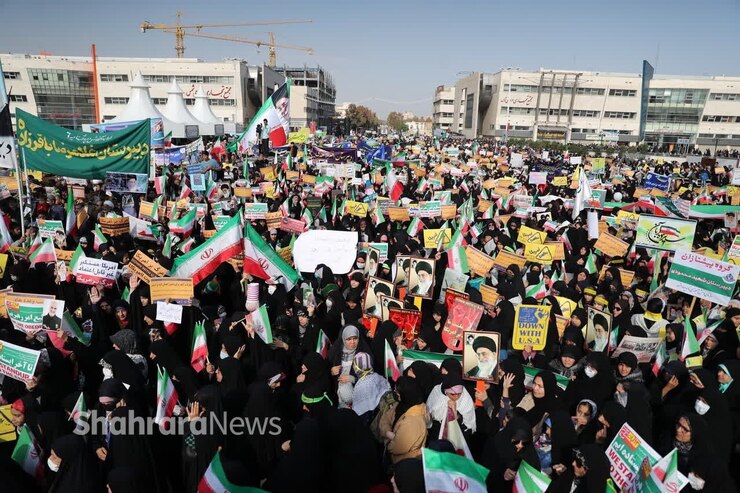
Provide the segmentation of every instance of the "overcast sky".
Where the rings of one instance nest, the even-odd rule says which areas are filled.
[[[316,53],[311,56],[300,51],[278,50],[278,64],[322,66],[332,74],[338,90],[337,104],[347,101],[368,105],[384,120],[389,111],[410,111],[422,116],[431,115],[431,101],[436,85],[452,83],[467,71],[496,71],[506,66],[536,69],[540,67],[639,73],[643,58],[656,63],[658,74],[740,75],[740,28],[740,0],[625,0],[617,2],[587,0],[535,1],[489,1],[381,0],[248,1],[244,0],[177,1],[107,0],[0,0],[0,52],[64,55],[89,55],[91,43],[97,44],[98,56],[146,57],[174,57],[174,36],[155,31],[140,33],[141,21],[174,25],[176,9],[184,12],[183,23],[251,22],[284,19],[313,19],[312,24],[209,29],[213,33],[268,40],[267,29],[273,29],[278,43],[313,47]],[[186,37],[186,56],[212,60],[235,56],[259,64],[267,61],[268,49],[243,44]]]

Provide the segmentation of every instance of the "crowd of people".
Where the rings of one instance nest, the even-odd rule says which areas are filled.
[[[193,191],[186,163],[157,169],[165,187],[158,191],[153,181],[146,195],[106,192],[104,181],[88,181],[73,207],[79,222],[72,233],[54,238],[56,248],[118,263],[120,275],[112,287],[82,284],[54,262],[30,264],[26,254],[39,235],[39,220],[65,220],[72,190],[61,175],[32,179],[31,221],[21,235],[20,206],[13,195],[0,201],[4,222],[13,241],[0,287],[64,300],[66,309],[90,337],[86,342],[49,320],[47,330],[27,334],[0,317],[0,341],[41,352],[34,376],[26,381],[0,375],[0,398],[16,431],[29,430],[38,467],[30,471],[13,459],[16,440],[0,442],[0,482],[3,491],[98,492],[211,492],[204,483],[258,488],[271,492],[425,492],[423,450],[464,454],[487,469],[487,491],[510,491],[524,462],[549,478],[548,492],[605,492],[611,475],[607,448],[626,424],[662,457],[676,451],[677,468],[688,482],[683,491],[736,492],[740,427],[739,296],[724,306],[664,287],[674,257],[634,245],[636,228],[618,212],[655,214],[655,205],[639,193],[648,172],[674,177],[667,196],[694,204],[731,204],[731,169],[718,174],[715,163],[661,162],[608,157],[602,174],[590,174],[592,159],[506,146],[501,142],[401,137],[365,140],[355,136],[246,156],[218,150],[190,156],[189,164],[205,161],[208,192]],[[306,223],[305,229],[356,232],[359,252],[346,273],[322,263],[295,282],[262,275],[266,271],[238,255],[218,265],[196,287],[179,324],[160,321],[147,283],[128,266],[138,250],[169,271],[178,257],[210,240],[218,216],[238,216],[244,202],[266,202],[269,212]],[[495,265],[484,273],[451,261],[453,247],[468,245],[490,257],[523,255],[522,228],[531,228],[564,248],[561,260]],[[484,308],[480,318],[463,329],[499,335],[470,340],[475,365],[465,368],[462,345],[452,350],[446,323],[451,315],[444,279],[448,271],[467,276],[457,295]],[[178,398],[170,414],[187,424],[178,434],[156,426],[149,434],[103,428],[80,434],[80,405],[110,421],[161,415],[164,370]],[[598,212],[606,232],[632,245],[626,254],[612,257],[595,249],[586,209],[573,211],[580,174],[588,174],[592,187],[606,191]],[[518,305],[549,307],[545,347],[513,347]],[[722,219],[698,220],[692,247],[721,256],[730,249],[736,230]],[[287,264],[296,234],[263,219],[244,220]],[[395,196],[390,207],[414,209],[414,204],[438,200],[454,209],[453,215],[393,220],[377,198]],[[155,236],[100,234],[100,219],[128,214],[155,224]],[[400,327],[382,310],[365,303],[370,280],[374,294],[392,297],[405,310],[420,310],[417,327]],[[203,434],[195,425],[239,417],[272,423],[272,428],[241,434],[207,425]],[[660,338],[662,350],[646,362],[628,350],[612,356],[624,338]],[[186,215],[191,204],[205,204],[190,232],[170,233],[170,222]],[[244,320],[264,305],[273,337],[268,343]],[[194,334],[202,322],[207,352],[205,365],[193,364]],[[333,158],[354,149],[352,174],[329,172]],[[450,245],[425,243],[424,230],[450,230]],[[140,214],[141,202],[158,202],[167,209],[156,220]],[[367,203],[365,215],[346,212],[347,201]],[[422,259],[413,277],[399,257]],[[697,351],[685,353],[686,329],[700,345]],[[531,173],[548,173],[545,183],[529,183]],[[529,197],[530,207],[517,207],[522,197]],[[496,291],[495,303],[481,292]],[[405,276],[419,280],[412,289]]]

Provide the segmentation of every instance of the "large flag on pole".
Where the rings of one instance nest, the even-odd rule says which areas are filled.
[[[228,480],[221,461],[220,455],[220,451],[217,451],[200,482],[197,489],[197,493],[267,493],[266,491],[255,487],[243,486],[234,485]]]
[[[580,170],[578,184],[578,188],[575,197],[572,218],[575,219],[585,207],[593,195],[584,170]]]
[[[191,364],[196,373],[200,373],[206,366],[208,351],[205,330],[203,322],[197,322],[194,327],[192,347]]]
[[[547,489],[551,480],[547,475],[536,469],[525,461],[522,461],[517,471],[512,491],[514,493],[531,493],[542,492]]]
[[[430,449],[424,448],[422,454],[424,481],[427,492],[451,493],[463,491],[467,493],[487,493],[486,480],[489,473],[488,469],[472,460],[456,454],[447,452],[437,452]]]
[[[285,286],[286,290],[290,291],[299,279],[299,274],[289,265],[282,258],[259,234],[249,223],[246,223],[244,233],[244,271],[255,276],[266,280],[272,278],[276,280]]]
[[[26,423],[24,424],[20,432],[15,446],[12,452],[11,457],[26,473],[38,479],[43,478],[44,472],[44,465],[40,458],[40,448],[37,441]]]
[[[251,146],[259,141],[256,131],[257,124],[263,125],[263,119],[267,119],[269,128],[269,139],[273,147],[278,147],[286,144],[289,131],[289,125],[290,121],[289,112],[290,82],[288,79],[285,84],[280,87],[268,98],[254,117],[246,129],[239,137],[237,141],[239,151],[244,152]]]
[[[17,165],[16,150],[11,121],[9,101],[4,81],[4,74],[0,62],[0,168],[9,169],[15,169]]]
[[[175,259],[170,276],[175,277],[192,277],[194,286],[200,282],[216,270],[221,263],[241,253],[242,248],[241,209],[226,225],[207,241],[186,254]]]

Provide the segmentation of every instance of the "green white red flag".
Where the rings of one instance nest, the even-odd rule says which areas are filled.
[[[220,451],[217,451],[208,468],[198,485],[197,493],[267,493],[266,491],[255,487],[239,486],[232,484],[227,478],[221,462]]]
[[[262,305],[256,310],[246,316],[247,327],[250,327],[266,344],[273,344],[273,337],[269,318],[266,305]]]
[[[331,342],[329,338],[322,329],[319,329],[319,333],[316,346],[316,350],[323,358],[327,357]]]
[[[169,429],[169,418],[173,415],[174,409],[178,400],[178,395],[170,378],[166,369],[158,366],[157,390],[156,395],[156,401],[157,405],[155,417],[155,421],[162,429]]]
[[[35,249],[33,253],[29,257],[30,266],[34,266],[38,263],[56,262],[57,258],[53,242],[51,238],[46,238],[43,242],[39,248]]]
[[[259,110],[255,115],[246,129],[237,140],[239,151],[244,153],[253,145],[259,142],[256,130],[258,124],[262,126],[264,118],[268,120],[269,134],[269,140],[273,147],[279,147],[286,144],[290,125],[289,109],[290,87],[290,81],[288,80],[281,86],[267,99]]]
[[[76,216],[74,210],[74,198],[71,187],[68,187],[68,192],[66,208],[66,234],[71,235],[76,234],[76,229],[77,223]]]
[[[41,450],[36,439],[26,423],[24,424],[20,432],[15,446],[10,457],[28,474],[38,479],[42,479],[44,475],[44,465],[40,458]]]
[[[422,458],[425,488],[427,492],[442,493],[487,493],[486,480],[489,473],[488,469],[472,460],[460,455],[448,452],[438,452],[425,448],[422,451]]]
[[[181,234],[185,237],[189,237],[192,232],[196,218],[197,212],[197,208],[192,208],[194,209],[188,211],[184,216],[179,219],[175,220],[171,220],[168,225],[171,233]]]
[[[265,280],[272,278],[284,285],[287,291],[290,291],[295,285],[299,278],[298,273],[289,265],[280,256],[256,231],[249,223],[246,222],[244,232],[244,272]]]
[[[192,347],[191,364],[196,373],[200,373],[206,366],[208,351],[205,330],[203,322],[197,322],[194,327]]]
[[[535,468],[525,461],[521,461],[519,468],[516,475],[512,491],[512,493],[540,493],[545,491],[548,487],[551,481],[549,477]]]
[[[396,360],[396,356],[393,352],[387,340],[386,339],[384,350],[385,372],[385,378],[391,378],[394,382],[401,376],[401,372],[399,368]]]

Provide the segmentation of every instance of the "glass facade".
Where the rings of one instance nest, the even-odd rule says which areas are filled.
[[[43,119],[64,127],[81,131],[84,123],[95,123],[95,107],[92,72],[51,69],[28,69],[28,75],[37,105],[37,115]]]
[[[707,99],[709,90],[705,89],[650,88],[648,95],[647,116],[645,125],[646,132],[689,134],[695,134],[698,130],[704,105]]]

